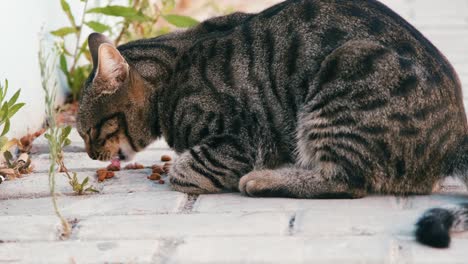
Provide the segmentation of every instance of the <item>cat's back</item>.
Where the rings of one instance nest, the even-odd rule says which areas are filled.
[[[217,42],[212,49],[218,49],[220,57],[225,49],[233,44],[235,48],[233,52],[239,62],[237,66],[242,69],[245,65],[254,60],[262,62],[269,49],[270,54],[278,69],[284,69],[286,76],[281,76],[281,70],[277,71],[279,79],[283,80],[293,78],[295,73],[300,74],[316,72],[327,56],[347,42],[364,40],[377,43],[393,51],[413,64],[427,81],[429,86],[438,87],[450,93],[450,101],[462,111],[463,106],[460,81],[454,69],[442,53],[422,34],[404,19],[388,7],[376,0],[349,1],[337,0],[288,0],[271,7],[257,14],[251,15],[247,18],[230,25],[226,30],[217,30],[209,34],[204,34],[197,43],[197,46]],[[250,71],[260,71],[261,63],[257,63]]]

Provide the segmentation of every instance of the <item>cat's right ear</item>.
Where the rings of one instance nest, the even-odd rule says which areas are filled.
[[[113,42],[108,38],[106,36],[99,33],[93,33],[89,35],[88,40],[88,44],[90,52],[92,57],[93,63],[94,68],[98,67],[99,48],[102,44],[106,43],[112,45],[113,47]]]

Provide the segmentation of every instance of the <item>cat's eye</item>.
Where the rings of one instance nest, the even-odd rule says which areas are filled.
[[[115,135],[119,130],[119,124],[117,118],[114,118],[109,120],[102,126],[101,131],[101,138],[109,138]]]

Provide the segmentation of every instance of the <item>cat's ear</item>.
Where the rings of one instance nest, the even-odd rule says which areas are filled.
[[[99,33],[93,33],[89,35],[88,40],[88,44],[91,55],[93,62],[93,66],[96,68],[98,64],[98,54],[99,48],[102,44],[106,43],[112,45],[113,45],[112,41],[104,35],[103,35]]]
[[[125,83],[129,76],[129,66],[125,60],[116,48],[109,44],[105,43],[100,45],[98,52],[98,60],[97,67],[95,67],[95,75],[93,81],[93,86],[95,91],[99,94],[112,94],[116,92]]]
[[[96,70],[96,78],[103,79],[112,82],[116,82],[120,83],[125,81],[129,74],[129,66],[126,61],[117,49],[113,46],[109,44],[105,43],[100,45],[98,52],[98,66]]]
[[[129,76],[129,65],[120,53],[115,47],[110,39],[103,35],[98,33],[92,33],[88,38],[88,44],[93,59],[93,63],[95,70],[95,74],[94,81],[100,84],[95,86],[99,88],[99,93],[108,94],[114,93]]]

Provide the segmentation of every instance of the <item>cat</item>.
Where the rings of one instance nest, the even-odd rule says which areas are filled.
[[[116,156],[126,160],[162,136],[179,155],[168,176],[174,190],[195,194],[235,191],[254,197],[335,198],[359,198],[371,193],[402,195],[429,194],[440,180],[451,175],[459,176],[468,186],[468,147],[467,124],[459,79],[447,59],[421,34],[402,18],[378,1],[302,0],[288,0],[257,14],[238,13],[210,19],[191,29],[154,38],[135,41],[116,47],[103,35],[94,32],[88,38],[95,68],[85,84],[80,101],[77,129],[85,141],[88,154],[92,159],[107,160]],[[468,230],[468,210],[465,204],[452,209],[431,209],[417,223],[416,237],[420,242],[436,247],[448,247],[450,242],[449,232]]]

